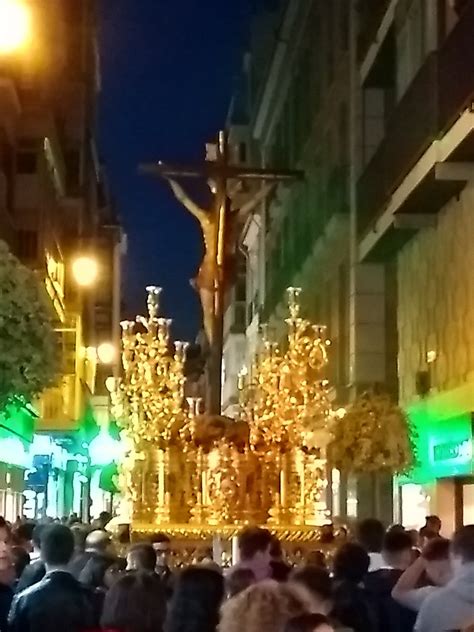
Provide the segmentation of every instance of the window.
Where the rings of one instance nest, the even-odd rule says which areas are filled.
[[[37,153],[34,151],[22,151],[17,154],[17,173],[22,174],[35,174],[37,170]]]

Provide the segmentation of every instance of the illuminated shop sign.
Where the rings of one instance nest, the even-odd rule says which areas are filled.
[[[439,478],[446,478],[456,476],[468,476],[474,474],[473,449],[473,417],[470,413],[440,420],[424,412],[418,411],[414,414],[409,414],[416,433],[416,451],[417,465],[409,475],[399,478],[402,484],[408,483],[425,484]]]
[[[459,461],[463,462],[471,460],[473,455],[473,451],[472,440],[467,439],[461,442],[453,441],[445,443],[437,444],[433,446],[433,463],[455,461]]]

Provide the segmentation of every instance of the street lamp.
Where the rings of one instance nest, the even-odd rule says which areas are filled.
[[[121,442],[113,438],[106,430],[102,430],[96,438],[92,440],[89,446],[89,454],[91,465],[95,467],[100,466],[104,466],[121,459],[123,452],[123,448]]]
[[[108,342],[103,342],[98,346],[97,351],[97,356],[101,364],[111,364],[115,361],[116,357],[116,348],[112,343]]]
[[[72,270],[75,281],[79,286],[88,287],[94,285],[97,280],[99,273],[99,268],[97,260],[90,256],[83,255],[76,258],[72,264]]]
[[[31,36],[32,26],[32,20],[31,11],[23,0],[0,0],[0,54],[10,54],[22,49],[26,46]]]

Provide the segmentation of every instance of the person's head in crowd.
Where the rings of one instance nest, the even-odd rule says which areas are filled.
[[[219,632],[267,632],[284,632],[286,624],[292,618],[311,611],[311,604],[307,597],[297,587],[290,584],[279,584],[271,580],[267,580],[254,584],[225,603],[222,608]]]
[[[37,558],[39,557],[41,550],[41,536],[44,529],[45,525],[41,524],[36,524],[33,530],[32,535],[33,552]]]
[[[210,547],[204,547],[200,549],[199,549],[197,553],[197,562],[201,564],[203,563],[206,564],[210,563],[214,563],[213,556],[213,549]]]
[[[364,520],[359,523],[357,531],[357,540],[362,547],[369,553],[381,553],[385,534],[385,529],[381,521],[373,518],[369,518]]]
[[[270,547],[270,556],[271,578],[279,582],[286,582],[291,571],[291,567],[284,561],[284,556],[283,549],[279,540],[273,535]]]
[[[136,544],[131,547],[127,555],[127,571],[151,572],[155,572],[157,556],[152,544],[140,543],[140,544]]]
[[[348,530],[345,526],[341,525],[341,527],[340,525],[335,533],[335,538],[338,544],[341,544],[347,541],[348,537]]]
[[[416,548],[420,548],[420,535],[418,530],[414,529],[411,529],[406,532],[410,535],[412,542],[412,546]]]
[[[131,541],[130,526],[129,524],[119,524],[117,526],[116,539],[120,545],[129,545]]]
[[[33,550],[33,534],[36,526],[37,525],[33,522],[28,521],[21,524],[14,530],[14,540],[16,545],[24,548],[27,553],[31,553]]]
[[[334,630],[329,619],[325,615],[317,613],[311,614],[304,614],[289,620],[285,627],[285,632],[334,632]]]
[[[0,543],[9,544],[11,541],[11,529],[10,525],[6,522],[4,518],[0,516]]]
[[[334,530],[334,526],[331,522],[321,527],[319,541],[323,544],[333,544],[335,537]]]
[[[156,566],[159,568],[165,568],[169,566],[170,559],[171,553],[171,541],[168,535],[164,533],[160,532],[152,537],[152,545],[155,551],[156,555]]]
[[[451,555],[454,573],[459,572],[462,567],[468,564],[474,564],[474,524],[470,524],[458,529],[454,534],[451,545]]]
[[[278,538],[273,535],[271,539],[270,550],[270,556],[273,561],[279,561],[283,560],[283,550],[280,542]]]
[[[354,543],[345,543],[336,553],[333,562],[334,576],[336,580],[345,581],[358,584],[363,580],[368,571],[370,563],[370,558],[365,548],[358,544]]]
[[[104,585],[107,590],[113,585],[126,573],[127,565],[127,560],[124,558],[116,558],[110,566],[106,569],[104,576]]]
[[[422,557],[424,561],[426,572],[429,578],[435,585],[444,586],[451,578],[452,574],[452,570],[450,558],[450,552],[451,544],[449,540],[444,538],[432,538],[424,548],[422,552]]]
[[[47,571],[58,569],[65,569],[69,563],[74,553],[74,538],[70,529],[64,525],[58,524],[46,525],[41,534],[41,555],[46,567]]]
[[[269,568],[271,557],[270,553],[273,542],[272,534],[266,529],[262,529],[259,527],[248,527],[239,534],[239,543],[240,559],[245,563],[250,562],[256,566],[263,568]]]
[[[405,531],[395,530],[387,532],[384,539],[382,553],[384,560],[388,566],[401,570],[406,570],[412,562],[412,539],[409,533]]]
[[[11,545],[11,530],[9,525],[2,516],[0,519],[0,572],[10,571],[12,566]]]
[[[309,566],[315,566],[326,569],[327,565],[326,562],[326,558],[324,552],[320,550],[312,550],[307,554],[306,559],[306,564]]]
[[[30,556],[23,546],[13,546],[11,550],[12,562],[14,567],[16,579],[19,579],[25,569],[30,563]]]
[[[110,534],[104,531],[100,530],[95,530],[87,534],[85,541],[85,549],[87,552],[91,552],[104,555],[108,554],[110,551],[112,543]]]
[[[401,524],[397,523],[393,523],[395,524],[390,525],[387,531],[387,533],[394,533],[392,532],[404,533],[406,532],[405,527]]]
[[[98,524],[100,529],[105,529],[109,523],[112,519],[112,514],[108,511],[102,511],[99,515],[98,520]]]
[[[425,525],[429,530],[437,535],[439,535],[441,531],[442,525],[441,519],[436,515],[431,515],[426,517],[426,523]]]
[[[224,578],[220,572],[201,566],[191,566],[183,570],[178,576],[172,598],[169,605],[165,628],[165,632],[215,632],[219,619],[219,613],[224,594]]]
[[[74,550],[75,555],[79,555],[83,553],[85,549],[86,543],[86,539],[88,534],[86,528],[81,525],[76,523],[71,527],[71,531],[73,535],[74,539],[75,547],[75,552]]]
[[[80,517],[75,513],[74,513],[69,517],[68,522],[69,526],[72,527],[73,525],[80,524],[78,525],[82,524]]]
[[[429,528],[428,526],[425,526],[420,529],[419,533],[419,537],[420,545],[423,548],[430,540],[435,539],[438,537],[436,533]]]
[[[106,593],[101,621],[103,629],[119,630],[121,632],[161,632],[166,614],[166,599],[164,590],[158,579],[151,574],[135,573],[130,573],[117,580]]]
[[[235,568],[227,577],[225,581],[227,598],[231,598],[242,592],[256,582],[255,575],[251,569],[247,568]]]
[[[330,614],[332,607],[332,580],[329,573],[326,569],[319,566],[314,566],[309,565],[295,569],[290,577],[290,582],[303,587],[307,590],[311,598],[313,605],[313,610],[325,614]]]

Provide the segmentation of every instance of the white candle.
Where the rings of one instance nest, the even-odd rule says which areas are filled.
[[[206,505],[208,504],[207,483],[207,473],[204,469],[201,476],[202,496],[203,504]]]
[[[286,474],[284,469],[282,469],[280,473],[280,494],[281,506],[284,507],[286,506]]]
[[[158,453],[159,464],[158,465],[158,495],[159,505],[164,507],[165,501],[165,478],[164,457],[164,453],[160,450]]]

